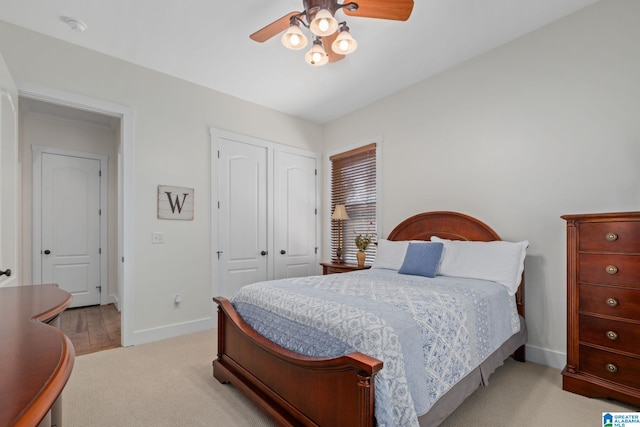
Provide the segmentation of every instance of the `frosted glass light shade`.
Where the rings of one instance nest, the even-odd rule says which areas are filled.
[[[314,43],[312,47],[305,55],[305,59],[310,65],[319,66],[325,65],[328,61],[328,56],[326,52],[320,43]]]
[[[309,28],[315,35],[320,36],[326,36],[332,34],[337,30],[338,26],[338,22],[327,9],[320,9],[316,14],[309,26]]]
[[[292,25],[283,35],[281,39],[283,45],[288,48],[294,50],[298,50],[302,49],[307,46],[308,40],[304,34],[301,30],[298,25]]]
[[[342,30],[338,35],[334,41],[331,46],[332,50],[336,53],[345,55],[354,52],[357,48],[357,43],[355,39],[351,36],[348,30]]]

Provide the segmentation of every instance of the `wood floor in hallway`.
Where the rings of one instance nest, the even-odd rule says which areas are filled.
[[[74,346],[76,355],[80,355],[117,347],[121,347],[121,316],[113,304],[101,305],[67,309],[62,314],[60,319],[61,329],[64,334],[68,336]]]

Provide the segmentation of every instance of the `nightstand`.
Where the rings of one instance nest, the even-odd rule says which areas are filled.
[[[342,273],[358,270],[362,270],[371,268],[371,265],[366,265],[360,269],[356,264],[351,264],[341,263],[341,264],[329,262],[323,262],[319,264],[321,264],[323,268],[323,275],[331,274]]]

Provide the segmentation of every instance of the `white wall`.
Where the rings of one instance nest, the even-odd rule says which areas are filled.
[[[415,213],[432,210],[451,210],[466,213],[485,221],[506,240],[530,240],[526,263],[526,306],[529,331],[528,358],[556,366],[564,366],[566,346],[565,224],[559,215],[572,213],[630,211],[640,210],[640,62],[640,2],[633,0],[610,0],[601,2],[568,17],[331,123],[324,128],[325,153],[379,134],[384,136],[382,160],[382,233],[385,237],[396,223]]]
[[[211,326],[211,316],[213,312],[211,273],[211,242],[210,209],[210,126],[316,152],[321,152],[321,127],[199,86],[5,23],[0,21],[0,51],[18,85],[39,86],[131,107],[135,112],[134,135],[134,178],[133,187],[135,206],[128,206],[135,214],[133,242],[134,263],[132,282],[125,285],[132,287],[132,311],[133,344]],[[157,219],[157,185],[175,185],[195,188],[195,219],[191,221],[162,221]],[[166,244],[151,245],[152,231],[165,232]],[[175,294],[182,294],[182,308],[175,310],[173,302]]]

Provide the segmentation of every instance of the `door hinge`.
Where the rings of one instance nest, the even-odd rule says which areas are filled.
[[[220,150],[218,150],[217,153],[217,157],[220,158]]]
[[[314,210],[314,214],[317,215],[318,213],[318,211],[316,207]]]
[[[101,209],[99,209],[99,214],[101,217]]]
[[[315,247],[315,253],[317,256],[318,250],[320,248],[316,247]]]
[[[102,173],[100,169],[99,171],[99,177],[103,176],[102,175]]]
[[[99,290],[100,293],[102,287],[100,286],[102,285],[99,285],[95,287]]]
[[[99,252],[100,255],[101,253],[101,249],[100,247],[98,252]]]
[[[317,177],[318,174],[318,170],[316,169],[315,168],[314,172]]]
[[[221,204],[219,200],[217,203],[218,209],[220,209]]]

